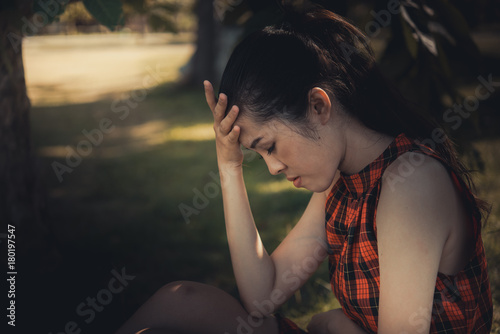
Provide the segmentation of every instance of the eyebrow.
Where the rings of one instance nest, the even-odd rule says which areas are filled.
[[[255,149],[256,145],[260,142],[261,139],[263,139],[263,137],[259,137],[254,140],[253,141],[250,147],[251,149]]]

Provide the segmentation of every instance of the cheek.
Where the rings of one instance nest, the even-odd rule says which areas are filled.
[[[338,169],[338,164],[336,164],[326,157],[323,156],[322,158],[317,157],[314,161],[314,171],[312,175],[316,182],[318,188],[322,188],[318,191],[324,191],[330,187],[334,180]]]

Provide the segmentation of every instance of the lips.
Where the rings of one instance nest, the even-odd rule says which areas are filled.
[[[301,186],[301,178],[302,177],[298,176],[293,178],[294,177],[287,178],[287,180],[293,182],[294,186],[298,188]]]

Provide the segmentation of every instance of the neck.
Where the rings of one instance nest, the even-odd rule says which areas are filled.
[[[359,172],[383,153],[383,152],[394,139],[393,137],[380,133],[370,129],[356,121],[352,119],[345,133],[345,148],[343,158],[339,166],[339,170],[344,173],[349,175],[354,174]]]

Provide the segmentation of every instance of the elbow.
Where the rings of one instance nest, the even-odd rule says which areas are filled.
[[[287,300],[287,295],[280,289],[276,289],[278,288],[272,290],[268,297],[260,300],[256,299],[251,300],[247,299],[243,301],[243,305],[246,310],[250,316],[257,318],[263,318],[268,317],[275,313],[280,306]]]
[[[261,318],[265,318],[271,316],[276,310],[277,309],[275,305],[269,300],[263,300],[261,301],[255,300],[251,302],[243,302],[243,305],[245,309],[251,317],[260,319]]]

